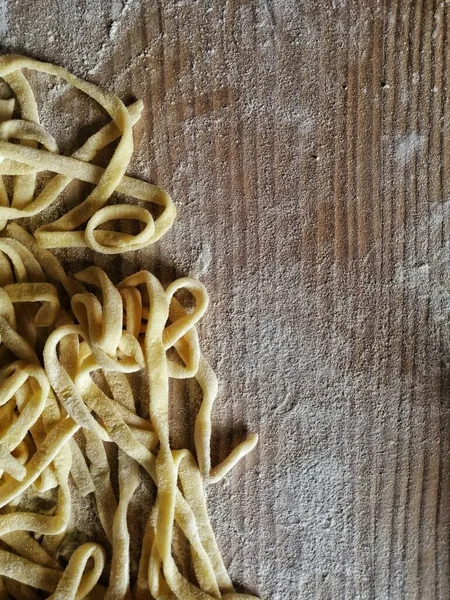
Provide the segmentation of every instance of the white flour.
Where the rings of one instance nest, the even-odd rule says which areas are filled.
[[[0,0],[0,48],[53,61],[125,98],[142,97],[147,107],[137,128],[134,174],[165,184],[177,201],[179,215],[172,231],[152,250],[114,261],[74,251],[66,259],[71,268],[94,261],[112,271],[117,279],[141,267],[160,269],[165,280],[190,273],[201,276],[211,294],[211,308],[199,327],[204,350],[219,375],[220,395],[214,410],[214,462],[220,459],[243,436],[243,427],[260,432],[260,447],[226,479],[208,492],[211,518],[233,580],[267,600],[448,599],[448,514],[446,472],[448,401],[442,371],[450,312],[448,269],[450,251],[445,239],[450,206],[427,187],[440,165],[426,163],[431,135],[427,121],[404,128],[413,89],[425,84],[399,52],[409,43],[402,5],[377,2],[266,0],[215,3],[186,1],[149,3],[142,0],[36,1],[27,3]],[[46,82],[54,108],[44,111],[44,119],[63,147],[99,115],[62,84]],[[191,421],[197,397],[194,386],[174,385],[177,397],[173,408],[175,444],[193,443],[180,424]],[[386,82],[372,55],[374,46],[395,63]],[[433,19],[433,39],[439,39],[445,21],[440,3]],[[383,107],[383,130],[372,140],[379,107]],[[150,491],[144,486],[138,500],[148,508]],[[139,529],[143,515],[136,505],[131,508]],[[81,532],[92,526],[87,513]],[[393,46],[401,31],[403,46]]]

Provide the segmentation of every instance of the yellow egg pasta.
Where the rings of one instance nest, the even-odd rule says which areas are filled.
[[[142,102],[135,103],[128,108],[113,94],[101,91],[97,86],[79,79],[61,67],[20,56],[0,56],[0,75],[9,85],[16,96],[22,119],[7,119],[0,123],[0,174],[15,176],[13,200],[8,202],[2,186],[0,209],[0,222],[4,225],[10,220],[34,216],[52,204],[73,179],[93,183],[95,187],[85,200],[55,221],[40,227],[33,233],[39,244],[46,248],[89,247],[101,253],[112,254],[143,248],[159,239],[171,226],[175,217],[175,207],[168,194],[158,187],[125,175],[133,150],[132,128],[139,118],[142,107]],[[93,135],[71,157],[60,155],[55,139],[39,123],[37,105],[32,91],[22,72],[23,67],[59,77],[96,101],[111,116],[112,122]],[[106,205],[115,191],[134,197],[142,202],[160,205],[164,210],[155,220],[147,208],[130,204]],[[136,220],[144,224],[143,230],[136,235],[100,229],[106,222],[117,219]],[[106,169],[90,163],[99,151],[118,138],[119,141]],[[49,171],[55,174],[35,198],[36,174],[41,171]],[[11,117],[6,107],[2,116]],[[22,140],[20,145],[10,140]]]
[[[235,592],[218,548],[207,512],[205,488],[218,481],[258,443],[256,434],[239,444],[219,465],[211,466],[211,412],[218,388],[215,373],[202,353],[196,326],[208,307],[208,293],[199,281],[184,276],[165,287],[150,271],[142,270],[115,284],[104,270],[94,265],[71,276],[48,248],[86,247],[108,255],[143,248],[159,239],[172,224],[176,209],[164,190],[125,175],[133,149],[132,130],[143,108],[139,101],[126,108],[120,100],[58,67],[20,56],[4,56],[0,58],[0,76],[8,83],[14,98],[0,101],[0,174],[12,177],[12,189],[0,182],[0,598],[24,598],[134,600],[248,600],[256,597]],[[23,68],[58,76],[99,103],[112,120],[69,157],[62,155],[53,137],[41,126],[34,94],[23,73]],[[170,380],[196,378],[204,398],[195,421],[194,451],[170,447]],[[94,184],[94,190],[72,210],[30,233],[16,221],[36,215],[54,202],[74,178]],[[131,554],[130,503],[144,480],[154,488],[155,498],[140,545],[138,561]],[[73,541],[74,495],[91,499],[104,544],[95,539]],[[136,235],[102,228],[108,221],[137,220],[144,225]],[[117,146],[106,169],[90,164],[98,151],[118,139]],[[190,550],[191,571],[182,568],[175,540],[178,536]],[[131,196],[145,204],[107,204],[115,191]],[[138,374],[146,379],[146,397],[138,396],[131,379]],[[37,173],[50,170],[52,177],[37,194]],[[187,308],[174,296],[182,289],[194,306]],[[154,219],[145,203],[159,204],[164,210]]]

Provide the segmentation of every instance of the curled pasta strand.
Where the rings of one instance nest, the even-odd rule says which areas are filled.
[[[16,223],[12,222],[6,228],[4,234],[8,236],[8,242],[13,238],[17,242],[33,256],[42,269],[49,282],[61,284],[71,298],[75,293],[82,293],[86,291],[83,285],[67,275],[56,257],[47,250],[38,245],[35,238]]]
[[[196,548],[192,547],[193,566],[200,588],[213,597],[220,597],[219,587],[216,579],[216,575],[211,560],[211,556],[206,550],[202,543]],[[188,460],[191,456],[188,450],[172,451],[174,459],[174,466],[178,476],[182,477],[183,471],[180,471],[183,461]],[[170,563],[169,570],[171,573],[168,583],[172,590],[177,594],[177,588],[180,584],[179,576],[174,571],[174,565]],[[193,510],[197,529],[199,527],[199,513]],[[200,542],[202,542],[202,532],[198,530]],[[185,498],[192,509],[194,508],[185,495]],[[196,491],[198,496],[200,488],[197,487]],[[201,483],[201,478],[196,483]],[[195,473],[195,466],[193,469]]]
[[[113,519],[114,513],[117,509],[117,501],[112,486],[110,468],[104,446],[103,441],[90,431],[85,429],[84,434],[86,441],[86,455],[90,462],[90,472],[94,485],[94,491],[99,518],[108,540],[112,543],[113,535]]]
[[[56,589],[61,577],[61,571],[37,564],[27,559],[7,551],[0,549],[0,576],[11,577],[17,581],[47,592],[52,592]]]
[[[125,423],[116,407],[111,403],[109,398],[91,381],[90,387],[85,387],[84,397],[85,401],[91,410],[99,415],[106,431],[111,435],[110,439],[116,443],[118,447],[142,466],[152,478],[155,478],[155,458],[148,447],[141,444],[133,433],[130,427]],[[152,446],[156,445],[157,438],[153,437],[152,442]]]
[[[156,509],[156,504],[153,508],[147,521],[144,533],[140,558],[136,583],[134,593],[136,600],[150,600],[150,581],[151,577],[149,573],[151,552],[154,547],[154,537],[155,529],[154,524]]]
[[[137,463],[121,450],[119,450],[118,464],[119,476],[119,502],[114,516],[112,532],[112,545],[113,549],[109,585],[105,596],[105,600],[122,600],[130,590],[129,583],[130,553],[130,537],[127,522],[127,512],[129,503],[139,483],[139,477]]]
[[[75,433],[79,427],[72,419],[68,418],[61,421],[52,428],[49,432],[39,448],[27,464],[27,473],[25,477],[22,481],[9,481],[0,486],[0,507],[3,507],[25,491],[41,474],[48,465],[55,459],[66,443]],[[1,524],[3,519],[11,515],[0,516],[0,531],[3,531]]]
[[[227,457],[218,465],[211,470],[209,479],[210,483],[216,483],[222,479],[237,463],[254,449],[258,442],[258,434],[251,434],[250,436],[233,449]]]
[[[165,289],[169,307],[176,291],[183,289],[188,290],[193,296],[196,302],[194,310],[190,313],[185,313],[163,331],[163,344],[166,349],[173,345],[194,326],[207,310],[209,299],[205,287],[199,281],[187,277],[176,280]]]
[[[81,599],[87,596],[97,583],[101,575],[105,562],[105,551],[99,544],[91,543],[86,543],[76,549],[71,557],[67,566],[54,592],[49,598],[49,600],[76,600]],[[84,573],[87,563],[90,558],[94,560],[94,565],[92,569],[86,573]]]
[[[91,341],[109,354],[115,354],[122,338],[122,322],[123,316],[122,299],[120,293],[102,269],[92,266],[74,275],[78,281],[96,286],[100,289],[103,302],[103,306],[101,306],[100,314],[96,313],[100,321],[98,330],[93,328],[90,337]],[[90,318],[90,314],[87,310],[87,326],[91,331]],[[78,296],[72,297],[72,306],[74,309],[74,301]],[[78,316],[75,310],[74,311],[75,315]]]
[[[35,539],[35,538],[24,531],[14,531],[16,532],[4,534],[1,539],[19,555],[24,558],[45,567],[62,571],[61,565],[49,554],[45,550]]]
[[[47,340],[43,353],[45,368],[47,376],[61,403],[65,409],[74,419],[79,425],[96,433],[100,439],[104,439],[105,434],[103,429],[93,417],[83,401],[80,393],[59,361],[57,351],[57,346],[61,339],[70,334],[80,334],[83,338],[83,331],[79,326],[71,325],[67,325],[59,328],[51,333]]]
[[[18,333],[4,317],[0,315],[0,342],[13,352],[15,356],[23,360],[24,362],[32,364],[39,364],[39,360],[35,351],[31,345]]]
[[[3,253],[7,255],[9,259],[13,262],[13,266],[16,268],[20,266],[20,276],[15,270],[15,275],[19,282],[46,282],[46,280],[43,269],[40,263],[26,247],[16,239],[4,238],[2,241],[1,249]],[[16,282],[12,280],[9,282],[4,281],[6,286],[7,283],[12,283]]]
[[[221,593],[234,591],[233,587],[220,553],[208,515],[205,496],[203,492],[202,477],[198,467],[194,458],[190,452],[184,451],[179,464],[179,475],[184,497],[191,508],[195,517],[198,528],[198,534],[202,544],[209,557],[214,572],[218,587]]]
[[[75,439],[71,438],[69,441],[72,455],[72,465],[71,474],[77,488],[81,495],[84,497],[93,492],[95,492],[95,485],[83,454],[80,449]]]
[[[12,303],[27,302],[41,302],[43,304],[35,315],[35,323],[36,327],[47,327],[52,325],[56,320],[58,316],[60,308],[59,300],[56,288],[52,284],[46,283],[16,283],[8,285],[3,288],[9,296]]]
[[[11,119],[0,124],[0,140],[6,141],[12,138],[23,140],[32,140],[37,143],[41,144],[50,152],[58,154],[59,150],[58,146],[54,137],[50,134],[39,124],[19,119],[15,120]]]
[[[203,392],[203,400],[196,418],[194,434],[195,445],[201,473],[211,483],[217,483],[243,458],[254,449],[258,441],[258,434],[251,435],[237,446],[219,465],[211,468],[210,452],[211,434],[211,414],[214,401],[217,395],[218,389],[217,379],[213,370],[203,356],[199,354],[198,365],[195,376]],[[178,352],[183,361],[188,364],[192,351],[192,344],[187,343],[186,335],[193,330],[184,333],[184,338],[179,338],[175,344]],[[172,293],[170,309],[176,324],[189,316]]]
[[[130,287],[132,288],[122,288],[120,291],[122,297],[125,316],[126,331],[136,338],[139,338],[142,322],[142,298],[138,289]]]
[[[10,513],[0,516],[0,536],[18,530],[30,531],[41,534],[50,534],[55,535],[66,530],[70,519],[71,498],[68,483],[68,478],[71,462],[69,448],[61,448],[58,456],[54,457],[53,461],[55,465],[59,485],[58,494],[58,504],[56,512],[54,516],[48,516],[37,513],[27,512]],[[0,487],[0,492],[4,490]]]
[[[21,71],[17,71],[5,74],[4,78],[17,98],[22,116],[24,120],[34,123],[39,124],[39,116],[37,104],[31,87],[26,78]],[[21,208],[29,204],[32,199],[36,183],[36,179],[35,174],[31,174],[17,177],[14,182],[14,187],[12,203],[14,207]],[[22,142],[23,146],[37,147],[36,141],[31,140]]]

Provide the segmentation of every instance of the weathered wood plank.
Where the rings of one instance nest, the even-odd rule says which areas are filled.
[[[223,384],[215,416],[217,431],[214,458],[219,459],[241,436],[243,427],[261,432],[259,449],[226,482],[210,492],[210,506],[219,541],[234,581],[265,598],[289,600],[318,598],[449,599],[450,442],[448,361],[450,192],[448,41],[450,4],[436,1],[304,0],[125,1],[98,0],[86,6],[69,0],[58,1],[55,16],[43,0],[23,4],[2,0],[2,48],[54,61],[124,96],[142,97],[147,107],[138,129],[135,173],[166,185],[179,204],[179,220],[157,249],[128,256],[112,266],[120,276],[141,265],[156,267],[166,281],[180,273],[199,273],[211,292],[211,308],[201,327],[206,350]],[[183,389],[175,412],[188,416]],[[73,108],[76,98],[61,95],[60,102]]]

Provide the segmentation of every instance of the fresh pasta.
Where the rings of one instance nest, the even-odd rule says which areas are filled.
[[[22,119],[7,118],[0,125],[0,175],[15,176],[12,202],[8,201],[4,185],[0,186],[0,222],[34,216],[55,202],[73,179],[93,183],[95,187],[85,200],[55,221],[39,227],[33,234],[43,248],[89,247],[104,254],[114,254],[143,248],[159,239],[171,226],[175,217],[175,207],[168,194],[158,187],[124,175],[133,151],[132,128],[139,118],[143,107],[142,102],[136,102],[128,108],[114,95],[100,90],[97,86],[79,79],[61,67],[20,56],[0,56],[0,76],[8,83],[15,94]],[[22,72],[23,67],[59,77],[91,97],[110,115],[112,122],[90,137],[71,157],[60,155],[55,139],[40,126],[37,105],[32,91]],[[143,202],[163,206],[163,212],[155,220],[147,208],[130,204],[106,205],[115,191],[134,197]],[[145,225],[137,235],[100,229],[99,226],[116,219],[137,220]],[[119,138],[119,142],[106,169],[90,164],[98,152]],[[56,173],[35,198],[36,173],[48,171]],[[3,112],[11,118],[14,103],[8,100]],[[21,144],[12,143],[10,139],[22,140]]]
[[[218,465],[211,465],[212,408],[218,389],[215,373],[203,355],[196,326],[208,307],[208,293],[199,281],[184,276],[165,288],[151,272],[142,270],[115,284],[104,270],[94,265],[73,275],[66,273],[50,248],[85,247],[109,255],[143,248],[161,238],[174,221],[175,208],[168,194],[158,187],[125,175],[133,149],[132,129],[143,109],[140,101],[126,108],[118,98],[58,67],[20,56],[4,56],[0,58],[0,75],[10,87],[13,97],[0,103],[0,598],[30,598],[112,600],[249,600],[255,596],[235,592],[223,561],[207,513],[205,488],[223,478],[257,443],[257,435],[250,435]],[[53,136],[42,127],[32,89],[21,70],[26,68],[60,77],[98,102],[112,119],[69,157],[61,154]],[[194,451],[170,447],[170,379],[196,379],[204,397],[195,420]],[[141,542],[140,558],[131,578],[129,507],[143,475],[155,485],[156,495]],[[58,219],[29,232],[16,221],[36,215],[55,202],[74,178],[94,184],[94,189],[85,199]],[[92,539],[76,545],[69,555],[75,490],[83,499],[91,495],[105,543]],[[131,381],[134,373],[144,374],[149,387],[143,412]],[[141,230],[134,235],[104,227],[106,223],[124,220],[140,221]],[[98,151],[119,140],[106,169],[91,163]],[[191,570],[182,568],[174,537],[181,537],[190,549]],[[144,204],[108,204],[116,190]],[[44,170],[53,176],[38,192],[37,177]],[[145,203],[158,204],[163,209],[155,219]],[[191,300],[189,308],[179,300],[181,289]],[[108,452],[115,447],[116,460],[111,462]],[[9,190],[4,175],[13,180]],[[51,507],[43,508],[43,497]]]

